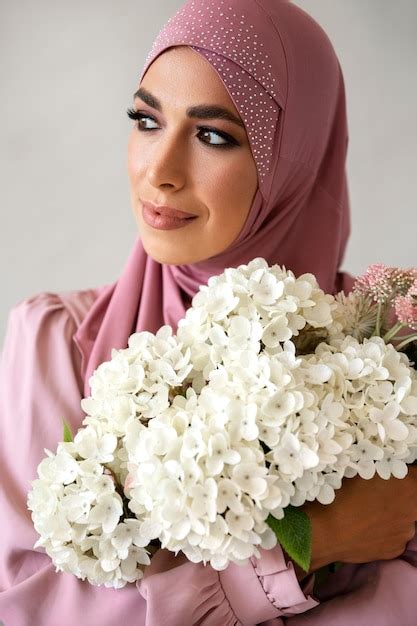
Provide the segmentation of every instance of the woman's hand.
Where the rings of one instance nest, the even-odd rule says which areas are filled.
[[[403,479],[391,478],[387,480],[381,479],[377,474],[373,479],[365,480],[358,476],[343,480],[341,489],[337,490],[334,502],[329,505],[322,505],[317,502],[306,503],[300,508],[308,514],[312,523],[312,556],[310,572],[335,561],[347,563],[359,563],[396,558],[403,552],[407,543],[415,536],[417,516],[417,466],[409,466],[408,475]]]

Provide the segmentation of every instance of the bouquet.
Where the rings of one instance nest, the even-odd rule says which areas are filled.
[[[350,296],[324,294],[312,273],[297,277],[290,271],[257,257],[246,265],[228,269],[201,286],[174,335],[170,326],[162,326],[155,335],[147,331],[131,334],[127,348],[112,351],[111,360],[100,365],[90,379],[91,395],[80,402],[86,416],[74,439],[67,429],[54,454],[47,449],[27,501],[39,539],[34,546],[44,548],[57,568],[99,585],[118,588],[141,578],[155,545],[184,554],[190,561],[208,563],[219,571],[232,562],[239,564],[280,542],[291,558],[308,572],[311,554],[311,532],[308,519],[298,508],[308,500],[330,505],[344,477],[406,477],[407,465],[417,460],[417,375],[411,359],[417,336],[417,271],[374,265],[357,282]]]

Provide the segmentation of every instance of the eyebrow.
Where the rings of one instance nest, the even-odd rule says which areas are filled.
[[[187,116],[191,118],[206,119],[211,119],[220,118],[234,123],[245,129],[244,124],[241,119],[226,108],[218,105],[207,104],[188,107],[186,111]],[[162,105],[158,99],[143,87],[141,87],[133,94],[133,99],[139,98],[151,107],[161,112],[162,112]]]

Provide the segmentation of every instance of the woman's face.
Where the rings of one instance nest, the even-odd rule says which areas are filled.
[[[140,85],[140,95],[135,94],[134,105],[136,120],[131,132],[128,145],[128,170],[132,204],[142,243],[147,253],[158,262],[169,264],[188,264],[207,259],[223,251],[236,239],[244,224],[257,189],[257,171],[243,123],[223,83],[209,63],[195,51],[184,45],[166,50],[151,64]],[[143,207],[144,202],[159,206],[167,206],[197,217],[180,221],[180,228],[166,229],[166,219],[155,214],[152,224],[147,217],[152,211]],[[214,107],[222,107],[236,118],[236,122],[226,118],[217,111],[208,111]]]

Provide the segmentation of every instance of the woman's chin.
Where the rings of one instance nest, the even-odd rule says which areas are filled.
[[[195,263],[196,261],[201,259],[193,255],[191,251],[187,254],[183,249],[180,255],[177,251],[171,251],[166,248],[157,246],[149,245],[142,238],[142,245],[149,257],[161,264],[174,265],[183,265]]]

